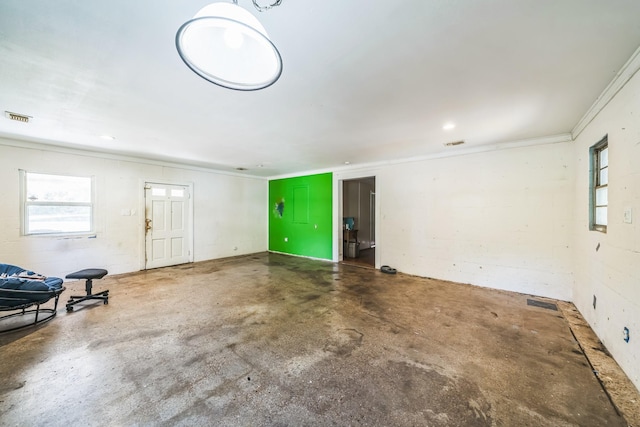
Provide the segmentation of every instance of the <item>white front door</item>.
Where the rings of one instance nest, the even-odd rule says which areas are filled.
[[[145,269],[155,268],[186,263],[190,261],[190,237],[189,187],[185,186],[154,183],[147,182],[145,186],[145,260]]]

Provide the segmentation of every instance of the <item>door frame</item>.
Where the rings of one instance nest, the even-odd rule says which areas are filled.
[[[177,181],[162,179],[139,179],[139,207],[138,224],[140,248],[140,271],[146,270],[146,234],[145,230],[146,204],[145,185],[151,184],[183,186],[188,188],[189,196],[187,204],[189,211],[186,217],[188,223],[186,229],[188,233],[188,242],[187,246],[189,251],[188,260],[189,263],[194,262],[194,199],[193,182]]]
[[[344,170],[333,173],[333,216],[334,220],[333,229],[333,262],[340,262],[344,260],[343,247],[343,228],[342,230],[344,206],[343,205],[343,187],[344,181],[354,180],[375,177],[375,225],[374,223],[376,244],[375,249],[375,268],[379,269],[381,265],[381,252],[383,249],[383,240],[380,231],[380,202],[382,195],[380,190],[381,186],[379,169],[362,169],[360,170]]]

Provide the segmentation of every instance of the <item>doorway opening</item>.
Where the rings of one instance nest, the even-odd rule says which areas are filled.
[[[343,252],[342,263],[351,264],[375,269],[376,238],[375,233],[376,209],[376,186],[375,177],[366,177],[343,181],[342,193],[343,221],[342,230]]]

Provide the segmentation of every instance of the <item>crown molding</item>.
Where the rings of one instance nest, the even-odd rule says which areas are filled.
[[[268,177],[269,180],[283,179],[331,172],[337,174],[362,170],[374,171],[382,167],[444,158],[475,154],[494,151],[543,145],[570,142],[574,141],[570,132],[561,134],[515,141],[511,141],[468,147],[453,147],[449,150],[426,155],[407,158],[376,162],[357,164],[353,164],[346,166],[339,166],[332,168],[327,168],[276,175]]]
[[[375,169],[386,166],[473,154],[499,150],[568,142],[573,140],[571,134],[565,133],[551,136],[483,145],[472,147],[462,147],[427,155],[401,159],[348,165],[311,170],[294,172],[269,176],[260,176],[249,174],[244,174],[182,163],[164,161],[94,150],[66,147],[44,143],[15,139],[0,135],[0,145],[70,154],[106,159],[125,161],[143,164],[168,167],[251,179],[264,180],[272,180],[327,173],[346,173],[361,170]]]
[[[68,154],[94,158],[107,159],[149,165],[165,167],[223,175],[266,181],[267,177],[221,170],[214,167],[208,167],[195,165],[187,163],[180,163],[121,154],[100,150],[92,150],[88,148],[79,148],[56,145],[44,142],[30,141],[13,138],[8,136],[0,135],[0,146],[6,146]]]
[[[603,91],[575,126],[571,132],[572,138],[575,140],[586,127],[608,104],[615,96],[640,69],[640,46],[624,65],[609,84]]]

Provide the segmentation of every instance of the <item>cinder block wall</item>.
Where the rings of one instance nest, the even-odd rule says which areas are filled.
[[[636,386],[640,389],[640,74],[637,73],[582,132],[576,139],[574,148],[576,161],[574,201],[576,216],[574,223],[575,242],[574,289],[574,303],[602,341]],[[589,147],[601,140],[604,135],[608,135],[609,155],[608,224],[606,233],[589,230]],[[632,209],[632,223],[624,223],[624,209]],[[630,342],[623,341],[623,330],[626,326],[630,331]],[[596,295],[596,308],[592,306]]]
[[[572,299],[573,231],[573,148],[571,143],[558,143],[445,158],[391,166],[381,170],[377,184],[380,203],[380,240],[382,264],[389,264],[406,273],[568,300]]]
[[[38,149],[21,147],[19,142],[0,138],[0,157],[3,165],[0,169],[0,200],[4,201],[0,214],[0,262],[19,265],[50,276],[62,276],[81,268],[94,267],[106,268],[112,273],[139,271],[144,260],[144,201],[142,187],[145,180],[168,182],[193,183],[194,193],[194,261],[266,251],[267,247],[267,218],[263,212],[268,183],[265,179],[244,177],[180,167],[161,166],[141,161],[111,159],[97,154],[79,152],[75,153],[54,151],[43,146]],[[19,169],[42,173],[94,176],[96,189],[95,238],[69,238],[21,235]],[[136,212],[132,215],[122,215],[122,211]]]

